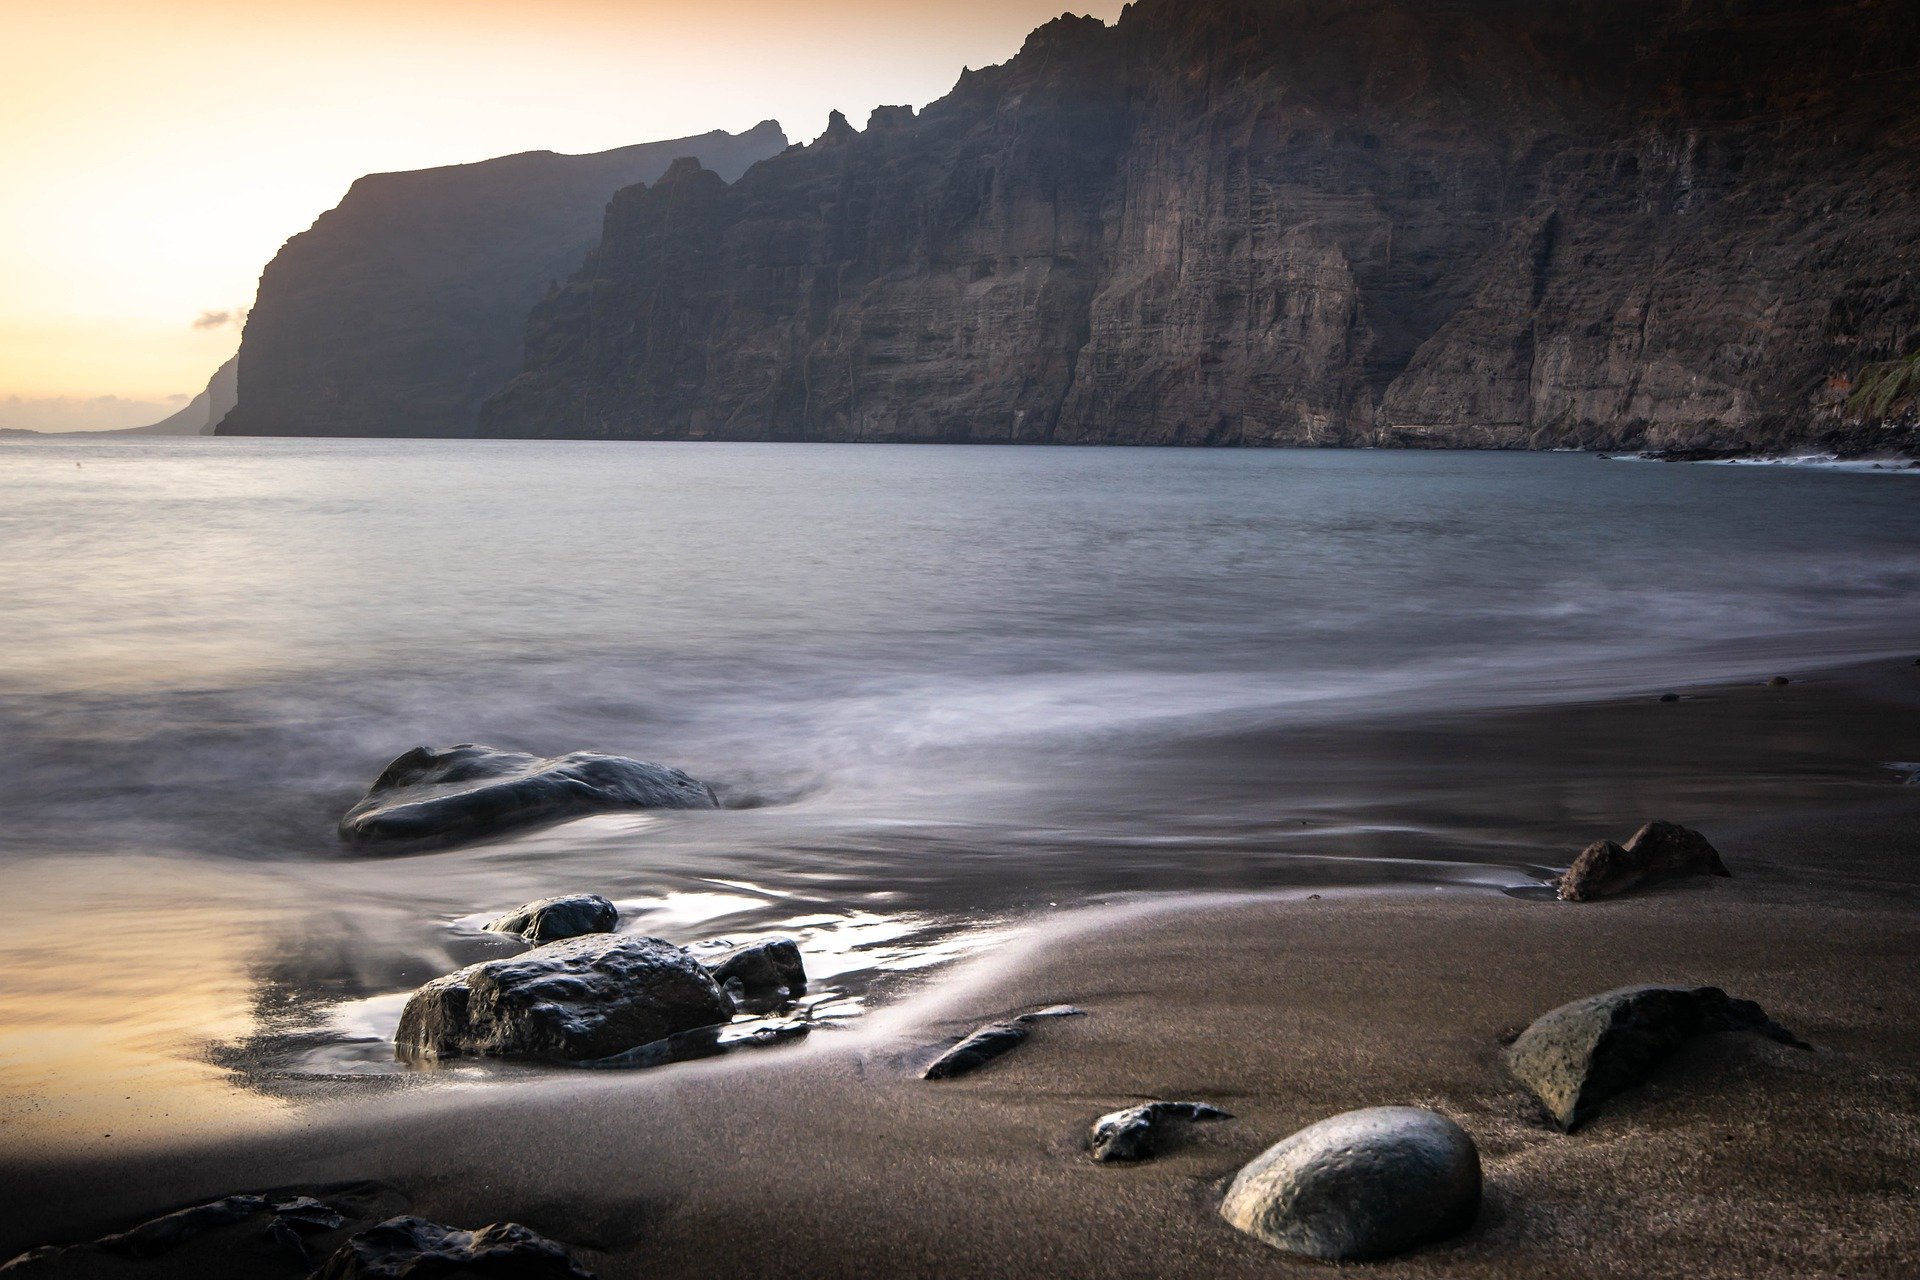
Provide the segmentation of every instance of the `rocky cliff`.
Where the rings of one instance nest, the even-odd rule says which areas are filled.
[[[224,362],[212,377],[206,387],[179,411],[160,421],[146,426],[126,429],[113,434],[135,435],[210,435],[237,403],[237,355]]]
[[[768,121],[738,136],[721,132],[579,156],[537,152],[430,170],[372,175],[357,181],[340,204],[286,244],[264,271],[238,356],[238,404],[218,426],[219,434],[445,436],[472,435],[478,407],[520,369],[525,317],[554,281],[570,277],[596,240],[607,199],[621,187],[658,178],[677,157],[693,156],[728,178],[787,146],[779,125]]]
[[[883,108],[859,131],[837,116],[823,137],[758,165],[733,184],[691,162],[616,195],[587,265],[532,311],[523,373],[482,412],[484,434],[586,437],[1498,446],[1767,445],[1832,437],[1855,449],[1906,440],[1849,394],[1862,369],[1920,348],[1920,31],[1909,0],[1141,0],[1112,25],[1066,16],[1037,30],[1009,64],[971,72],[925,112]]]

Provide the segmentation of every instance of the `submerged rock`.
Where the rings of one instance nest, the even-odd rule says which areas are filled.
[[[1562,901],[1587,901],[1619,894],[1642,884],[1692,875],[1731,876],[1717,850],[1698,832],[1675,823],[1656,821],[1645,824],[1624,846],[1599,840],[1584,849],[1558,883],[1558,895]]]
[[[1392,1106],[1346,1112],[1304,1128],[1274,1146],[1243,1168],[1230,1185],[1221,1208],[1222,1216],[1235,1227],[1275,1247],[1313,1258],[1335,1261],[1383,1257],[1457,1234],[1472,1225],[1480,1206],[1482,1183],[1478,1152],[1470,1136],[1450,1119],[1423,1108]]]
[[[714,956],[702,956],[702,960],[717,981],[738,1006],[757,1012],[779,1007],[804,994],[807,989],[807,977],[798,944],[791,938],[775,938],[738,946]]]
[[[612,902],[599,895],[580,894],[553,897],[529,903],[485,925],[487,931],[518,936],[532,943],[543,943],[587,934],[611,932],[617,923],[618,913]]]
[[[438,1276],[482,1276],[513,1280],[594,1280],[593,1274],[575,1261],[565,1248],[517,1223],[495,1223],[473,1231],[451,1228],[408,1215],[389,1219],[347,1240],[314,1275],[311,1280],[417,1280]]]
[[[1552,1120],[1568,1131],[1589,1120],[1598,1104],[1644,1081],[1658,1064],[1693,1036],[1728,1031],[1749,1031],[1786,1044],[1805,1047],[1794,1035],[1774,1022],[1752,1001],[1731,998],[1719,988],[1645,985],[1623,988],[1562,1005],[1539,1018],[1522,1032],[1505,1053],[1510,1072],[1538,1098]]]
[[[1095,1160],[1103,1162],[1127,1162],[1145,1159],[1152,1155],[1160,1139],[1178,1122],[1233,1118],[1229,1113],[1205,1103],[1156,1101],[1103,1115],[1096,1120],[1089,1134],[1090,1151]]]
[[[425,1062],[460,1056],[514,1056],[575,1062],[608,1057],[675,1034],[727,1021],[734,1012],[730,998],[690,953],[658,939],[595,934],[548,943],[517,956],[478,963],[424,984],[407,1003],[396,1034],[396,1055],[404,1061]]]
[[[376,780],[367,795],[340,820],[341,838],[358,843],[417,841],[452,842],[542,823],[562,821],[604,811],[657,808],[687,809],[719,807],[711,789],[675,768],[593,752],[577,752],[547,759],[475,744],[462,744],[446,748],[417,747],[394,760]]]
[[[928,1080],[952,1079],[967,1074],[1009,1051],[1027,1039],[1030,1033],[1026,1027],[1015,1022],[998,1022],[980,1027],[938,1057],[924,1070],[922,1078]]]

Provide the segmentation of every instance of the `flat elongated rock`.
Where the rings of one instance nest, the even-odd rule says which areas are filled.
[[[1717,850],[1698,832],[1671,822],[1656,821],[1645,824],[1624,846],[1601,840],[1587,846],[1559,881],[1558,894],[1563,901],[1585,901],[1617,895],[1645,883],[1693,875],[1731,876]]]
[[[485,925],[486,931],[519,936],[532,943],[543,943],[587,934],[611,932],[617,923],[618,913],[611,901],[599,895],[581,894],[552,897],[529,903]]]
[[[678,769],[594,752],[576,752],[548,759],[476,744],[462,744],[446,748],[417,747],[394,760],[376,780],[366,796],[340,820],[341,838],[358,843],[461,841],[518,828],[618,810],[718,808],[712,790]]]
[[[313,1276],[312,1280],[415,1280],[441,1276],[481,1276],[513,1280],[593,1280],[593,1274],[576,1262],[565,1248],[516,1223],[495,1223],[470,1232],[404,1215],[387,1220],[355,1236],[342,1245]]]
[[[1482,1181],[1478,1151],[1469,1135],[1448,1118],[1426,1109],[1394,1106],[1346,1112],[1304,1128],[1264,1152],[1240,1171],[1227,1191],[1220,1213],[1234,1227],[1278,1248],[1317,1259],[1337,1261],[1384,1257],[1457,1234],[1472,1225],[1480,1206]]]
[[[1716,987],[1645,986],[1623,988],[1562,1005],[1531,1023],[1506,1051],[1507,1064],[1513,1075],[1535,1095],[1557,1125],[1569,1131],[1591,1118],[1599,1103],[1644,1081],[1657,1065],[1693,1036],[1726,1031],[1749,1031],[1786,1044],[1801,1045],[1789,1031],[1773,1022],[1755,1002],[1732,998]]]
[[[1095,1121],[1089,1136],[1090,1151],[1094,1159],[1101,1162],[1130,1162],[1150,1158],[1158,1143],[1174,1125],[1180,1122],[1232,1118],[1229,1113],[1204,1103],[1173,1101],[1156,1101],[1104,1115]]]
[[[925,1070],[922,1078],[928,1080],[951,1079],[970,1073],[1025,1041],[1030,1033],[1025,1026],[1012,1022],[984,1024],[932,1062]]]
[[[742,945],[714,956],[702,957],[715,979],[740,1007],[756,1011],[775,1008],[804,994],[807,989],[807,978],[799,945],[791,938],[775,938]]]
[[[460,1056],[504,1056],[576,1061],[603,1058],[682,1032],[727,1021],[733,1015],[732,1001],[690,953],[658,939],[596,934],[549,943],[513,957],[480,962],[423,985],[405,1005],[396,1035],[396,1056],[419,1063]]]

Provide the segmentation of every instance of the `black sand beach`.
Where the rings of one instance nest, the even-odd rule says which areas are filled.
[[[1226,1179],[1272,1142],[1321,1117],[1360,1106],[1413,1102],[1452,1116],[1476,1138],[1486,1165],[1487,1201],[1466,1236],[1367,1268],[1379,1276],[1912,1276],[1920,1259],[1920,860],[1920,790],[1867,762],[1914,731],[1920,671],[1889,661],[1776,690],[1748,686],[1699,691],[1679,741],[1700,758],[1698,807],[1734,878],[1683,880],[1603,903],[1573,904],[1465,888],[1182,895],[1112,900],[1039,918],[1015,945],[935,976],[847,1030],[818,1032],[805,1045],[633,1073],[582,1073],[478,1092],[393,1090],[297,1108],[270,1132],[111,1159],[39,1160],[15,1150],[0,1171],[5,1251],[87,1237],[230,1192],[364,1178],[388,1184],[420,1215],[464,1226],[513,1219],[568,1244],[601,1276],[805,1276],[1265,1276],[1319,1272],[1231,1230],[1215,1212]],[[1700,1039],[1574,1134],[1555,1131],[1501,1066],[1501,1040],[1558,1003],[1648,980],[1710,984],[1755,1001],[1814,1047],[1809,1052],[1738,1034]],[[1500,717],[1459,738],[1461,768],[1574,740],[1594,743],[1584,786],[1601,785],[1611,749],[1630,789],[1636,700]],[[1208,1100],[1237,1118],[1193,1128],[1157,1160],[1131,1167],[1095,1165],[1083,1145],[1096,1115],[1154,1097]],[[1045,1023],[1013,1053],[961,1081],[923,1082],[916,1068],[979,1022],[1060,1001],[1089,1014]],[[232,1243],[213,1237],[162,1259],[60,1274],[225,1275]],[[1746,752],[1764,721],[1777,768],[1754,769]],[[1695,818],[1678,790],[1660,797],[1664,817]],[[1715,775],[1715,759],[1748,759],[1740,780]],[[1591,834],[1568,830],[1563,861]]]

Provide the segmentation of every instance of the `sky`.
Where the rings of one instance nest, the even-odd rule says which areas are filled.
[[[76,429],[141,425],[177,410],[233,351],[262,266],[364,173],[458,163],[538,148],[577,153],[780,120],[793,140],[811,140],[835,107],[859,125],[878,103],[924,104],[948,91],[962,67],[1005,61],[1033,27],[1062,12],[1062,0],[734,0],[700,5],[653,0],[47,0],[0,0],[0,348],[0,428]],[[1074,10],[1114,19],[1121,0],[1079,1]]]

